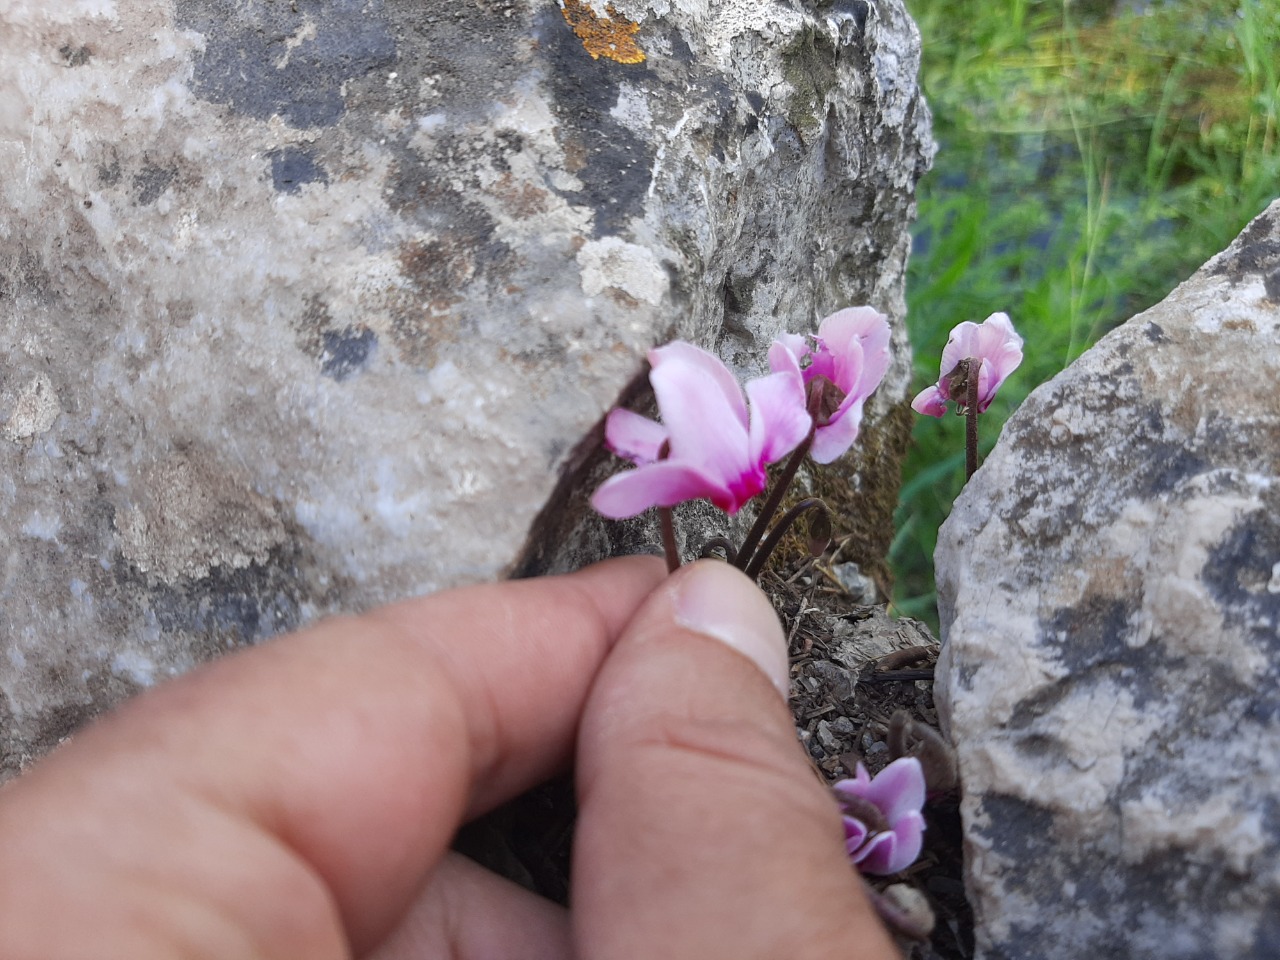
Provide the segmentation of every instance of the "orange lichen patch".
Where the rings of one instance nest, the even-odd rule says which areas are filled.
[[[617,14],[612,5],[606,7],[607,17],[600,18],[584,0],[562,0],[562,14],[593,59],[598,59],[602,56],[617,62],[630,64],[643,62],[646,58],[633,36],[640,30],[639,25]]]

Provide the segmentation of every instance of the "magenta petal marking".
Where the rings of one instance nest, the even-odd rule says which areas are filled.
[[[668,432],[665,426],[626,409],[616,408],[610,412],[606,420],[605,434],[606,444],[613,453],[637,464],[651,463],[657,460],[662,446],[668,439]]]

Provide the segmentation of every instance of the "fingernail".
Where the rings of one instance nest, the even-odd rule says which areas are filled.
[[[680,626],[719,641],[751,660],[769,679],[784,698],[788,695],[789,667],[784,635],[776,614],[768,600],[750,579],[729,564],[714,559],[693,563],[681,573],[674,604],[674,618]]]

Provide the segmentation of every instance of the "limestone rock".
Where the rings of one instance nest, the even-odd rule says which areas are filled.
[[[1280,956],[1280,399],[1280,206],[1278,202],[1161,304],[1127,322],[1031,397],[1008,423],[998,446],[964,492],[942,531],[937,557],[944,646],[938,697],[962,764],[969,888],[982,958],[1239,958]]]
[[[824,0],[820,2],[525,0],[287,0],[231,4],[218,0],[10,0],[0,26],[0,355],[0,529],[7,546],[0,631],[0,778],[136,687],[324,614],[470,581],[570,565],[616,550],[620,536],[570,507],[608,464],[589,465],[602,415],[640,374],[646,349],[677,334],[714,348],[743,370],[761,368],[768,341],[785,325],[802,330],[836,307],[868,301],[900,319],[913,189],[933,150],[915,77],[919,40],[900,0]],[[895,366],[866,429],[870,439],[904,391],[909,365],[901,329]],[[893,443],[874,474],[862,468],[851,484],[892,501]]]

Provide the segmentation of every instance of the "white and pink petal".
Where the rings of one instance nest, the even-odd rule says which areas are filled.
[[[671,459],[693,465],[725,487],[750,466],[747,406],[737,382],[719,359],[691,345],[677,342],[653,352],[656,356],[650,378],[670,439]],[[727,376],[733,389],[729,392],[723,380]]]
[[[817,428],[810,454],[813,460],[820,464],[831,463],[849,450],[858,437],[863,413],[863,403],[850,395],[825,426]]]
[[[668,439],[669,433],[664,425],[626,409],[616,408],[610,412],[606,419],[605,432],[606,445],[614,453],[637,464],[651,463],[657,460],[662,446]]]
[[[688,464],[664,460],[619,473],[605,481],[596,491],[591,499],[592,507],[600,514],[611,519],[623,519],[635,516],[654,506],[673,506],[686,500],[704,497],[715,499],[724,497],[726,492],[715,480]]]
[[[941,417],[946,414],[946,404],[947,398],[942,392],[937,385],[931,385],[916,396],[911,405],[913,410],[923,415]]]
[[[870,801],[884,813],[891,826],[909,813],[919,811],[924,804],[926,789],[922,765],[916,757],[901,757],[884,768],[863,791],[862,796]]]
[[[806,409],[804,385],[798,372],[782,371],[749,381],[746,387],[751,409],[749,440],[750,462],[755,468],[777,461],[793,451],[808,435],[813,420]]]

